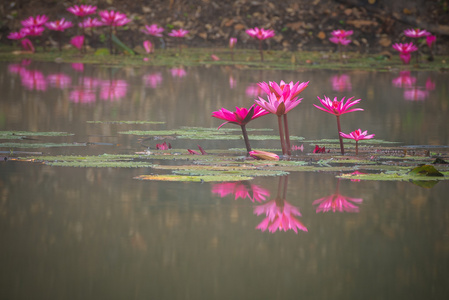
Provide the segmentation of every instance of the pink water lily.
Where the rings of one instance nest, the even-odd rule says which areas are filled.
[[[215,184],[212,188],[212,193],[218,195],[223,198],[229,195],[234,195],[234,199],[236,200],[240,198],[244,199],[249,198],[253,202],[261,202],[266,200],[266,197],[270,196],[270,192],[266,189],[254,184],[249,184],[245,182],[227,182]]]
[[[315,107],[325,112],[335,115],[337,119],[337,125],[339,136],[341,154],[344,155],[344,147],[342,138],[340,135],[341,129],[340,120],[340,116],[343,114],[356,111],[364,111],[360,108],[350,108],[361,101],[360,99],[352,100],[354,97],[349,98],[345,103],[345,97],[342,98],[342,100],[338,101],[336,96],[333,101],[324,95],[324,100],[317,96],[322,106],[320,106],[313,104]]]
[[[164,142],[160,144],[156,144],[156,149],[159,150],[168,150],[172,148],[171,144],[169,142],[168,144],[165,142]]]
[[[248,29],[247,28],[246,33],[251,37],[259,40],[259,48],[261,59],[261,61],[264,61],[263,55],[262,42],[264,40],[275,36],[275,34],[274,30],[269,29],[265,29],[256,27]]]
[[[347,197],[336,193],[322,198],[316,199],[313,203],[313,205],[318,205],[316,209],[316,213],[332,211],[333,212],[344,212],[357,213],[359,212],[359,208],[356,204],[362,203],[363,199],[361,198],[353,198]]]
[[[403,62],[404,64],[408,64],[410,61],[411,57],[411,53],[417,51],[418,49],[419,48],[412,43],[394,43],[392,47],[399,52],[400,52],[400,58]]]
[[[346,46],[351,43],[351,40],[343,37],[334,37],[336,36],[329,38],[329,42],[330,41],[335,44],[340,45]]]
[[[23,28],[23,32],[27,35],[25,36],[41,36],[45,29],[43,26],[33,26],[29,27]]]
[[[432,50],[432,45],[434,44],[436,40],[436,36],[434,35],[428,35],[426,38],[426,42],[430,50],[431,48]]]
[[[145,25],[145,28],[141,31],[144,33],[148,35],[159,37],[162,37],[162,33],[164,30],[164,28],[159,26],[158,24],[153,24],[151,25]]]
[[[75,36],[70,40],[70,44],[71,44],[78,49],[81,50],[83,46],[84,42],[84,35],[78,35],[80,36]]]
[[[117,11],[111,10],[109,11],[106,10],[98,12],[101,19],[101,22],[105,25],[113,27],[120,27],[125,25],[131,21],[132,20],[128,19],[126,15],[121,13]]]
[[[16,40],[20,40],[26,37],[27,35],[27,30],[26,28],[22,28],[20,31],[16,32],[12,32],[8,34],[7,38],[9,39]]]
[[[172,30],[168,35],[172,37],[182,38],[186,36],[189,32],[190,31],[181,28],[181,29],[176,30]]]
[[[249,152],[249,155],[254,158],[260,160],[264,160],[279,161],[279,157],[277,154],[270,152],[258,150],[254,150]]]
[[[229,40],[229,46],[231,50],[234,48],[237,42],[237,38],[233,37],[232,36]]]
[[[23,39],[22,39],[21,43],[22,47],[25,51],[29,51],[33,53],[35,52],[35,49],[32,42],[27,38]]]
[[[367,135],[367,131],[363,131],[362,133],[361,129],[358,129],[348,134],[346,134],[342,132],[340,132],[340,136],[347,139],[352,139],[356,141],[356,156],[358,153],[358,141],[360,140],[364,140],[371,139],[376,135],[374,134]]]
[[[79,17],[84,17],[88,15],[93,14],[96,12],[97,8],[96,6],[88,5],[75,5],[66,9],[68,11],[75,15]]]
[[[212,117],[218,118],[226,121],[217,128],[220,129],[224,125],[228,123],[239,125],[241,128],[248,154],[251,150],[246,129],[246,124],[253,120],[269,113],[262,108],[253,104],[249,109],[236,107],[235,113],[224,108],[222,108],[218,111],[212,112]]]
[[[81,22],[77,25],[81,28],[88,28],[99,27],[104,25],[105,24],[96,18],[92,18],[88,17]]]
[[[408,29],[404,30],[404,35],[411,38],[418,38],[425,37],[431,34],[425,30],[422,30],[417,28],[415,29]]]
[[[65,18],[61,18],[60,20],[55,21],[46,23],[45,26],[51,30],[58,31],[63,31],[73,26],[72,22],[68,21],[65,20]]]
[[[31,16],[21,22],[22,26],[25,27],[38,27],[42,26],[48,21],[48,17],[45,15],[38,15],[35,17]]]
[[[154,50],[153,44],[148,40],[145,40],[143,43],[144,48],[147,54],[152,53]]]
[[[340,38],[345,38],[353,34],[353,30],[349,30],[347,31],[340,29],[336,30],[334,30],[331,32],[332,36]]]

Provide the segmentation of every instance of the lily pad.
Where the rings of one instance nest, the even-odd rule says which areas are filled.
[[[0,143],[0,148],[41,148],[60,147],[64,147],[81,146],[85,146],[88,144],[84,143]]]
[[[139,124],[137,125],[144,124],[165,124],[165,122],[161,121],[87,121],[87,123],[94,124],[128,124],[126,125],[133,124]]]
[[[254,177],[244,176],[229,175],[213,176],[196,176],[178,175],[141,175],[133,178],[141,180],[162,181],[183,182],[222,182],[239,181],[252,180]]]
[[[59,136],[71,136],[75,134],[64,132],[41,132],[21,131],[0,131],[0,139],[22,139],[26,137],[33,136],[52,136],[50,137]]]

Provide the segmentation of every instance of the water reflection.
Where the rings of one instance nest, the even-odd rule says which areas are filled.
[[[270,197],[270,192],[266,189],[257,185],[244,181],[246,182],[229,182],[221,183],[213,185],[212,189],[212,193],[216,194],[223,198],[229,195],[234,195],[236,201],[239,198],[245,199],[247,198],[254,202],[261,202],[266,200],[266,197]]]
[[[424,86],[417,85],[417,77],[411,75],[411,71],[401,71],[398,76],[392,80],[392,85],[395,87],[404,89],[403,94],[403,99],[410,101],[421,101],[426,100],[429,96],[431,91],[435,89],[436,85],[430,76],[427,78]]]
[[[359,207],[356,205],[362,203],[363,199],[361,198],[353,198],[341,195],[339,189],[340,183],[340,179],[337,180],[336,189],[333,194],[317,199],[313,201],[313,205],[318,205],[316,209],[316,213],[323,212],[330,212],[328,211],[337,212],[342,212],[359,213]]]
[[[331,77],[331,81],[332,87],[333,90],[339,92],[352,91],[352,86],[350,76],[346,74],[338,74],[340,75],[335,75]]]

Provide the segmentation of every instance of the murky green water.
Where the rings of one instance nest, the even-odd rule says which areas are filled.
[[[446,299],[449,288],[449,184],[444,180],[428,190],[408,182],[357,182],[335,179],[334,174],[314,173],[293,173],[286,177],[264,177],[241,183],[165,183],[134,180],[135,176],[153,173],[152,169],[76,168],[53,167],[25,162],[0,162],[0,298],[6,299],[352,299]],[[353,72],[344,74],[324,71],[254,71],[236,68],[186,68],[179,70],[137,68],[106,68],[85,65],[83,71],[74,69],[70,64],[32,64],[0,64],[0,130],[57,131],[72,132],[73,136],[49,139],[56,142],[89,142],[89,146],[14,150],[61,154],[132,153],[145,150],[136,136],[121,135],[116,132],[127,130],[171,129],[183,126],[217,127],[222,122],[209,116],[220,107],[249,106],[254,98],[253,84],[260,81],[310,81],[309,87],[302,93],[303,102],[289,114],[291,133],[308,139],[336,138],[335,118],[314,108],[318,96],[362,98],[360,106],[366,110],[341,116],[343,131],[366,129],[380,139],[401,142],[406,145],[449,145],[447,120],[449,116],[448,73]],[[204,149],[243,147],[242,141],[218,142],[200,141]],[[92,121],[140,120],[161,121],[166,123],[137,125],[86,123]],[[285,218],[296,223],[297,234],[275,223],[283,219],[266,219],[283,209]],[[275,117],[265,116],[249,124],[256,128],[277,128]],[[169,140],[178,149],[196,148],[198,141]],[[2,156],[8,156],[9,149],[1,148]],[[305,145],[305,153],[312,150],[312,145]],[[270,142],[272,147],[279,147],[278,142]],[[153,148],[159,141],[148,142]]]

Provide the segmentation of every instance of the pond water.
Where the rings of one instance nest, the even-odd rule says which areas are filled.
[[[186,183],[139,181],[132,177],[155,172],[149,168],[85,168],[53,167],[36,163],[7,161],[0,163],[0,298],[5,299],[399,299],[445,299],[449,293],[449,185],[445,180],[428,189],[406,182],[349,181],[337,179],[333,173],[292,172],[289,176],[260,177],[248,182],[222,183]],[[154,147],[163,140],[150,140],[144,146],[137,136],[118,134],[126,130],[174,129],[184,127],[218,127],[222,122],[209,116],[222,107],[249,106],[258,93],[255,83],[262,81],[310,81],[309,86],[301,95],[304,99],[289,115],[290,133],[310,139],[336,138],[335,118],[312,107],[318,96],[359,97],[364,111],[342,115],[342,131],[349,132],[359,128],[375,134],[377,139],[427,147],[449,145],[448,119],[449,115],[449,74],[433,72],[385,72],[305,70],[280,71],[250,70],[240,67],[151,68],[109,67],[23,61],[19,63],[0,63],[0,130],[70,132],[73,136],[44,138],[53,142],[83,143],[82,147],[61,147],[13,150],[67,155],[74,154],[133,153]],[[197,149],[197,143],[206,149],[245,147],[241,141],[195,141],[167,140],[177,149]],[[290,212],[287,217],[297,223],[297,233],[267,224],[267,215],[280,208]],[[266,116],[249,123],[248,128],[277,128],[274,116]],[[158,121],[162,124],[92,124],[87,121]],[[260,142],[252,141],[253,148],[266,146],[279,148],[279,141]],[[2,147],[2,156],[9,156],[11,147]],[[304,152],[311,152],[314,144],[304,144]],[[328,206],[340,202],[342,206]]]

